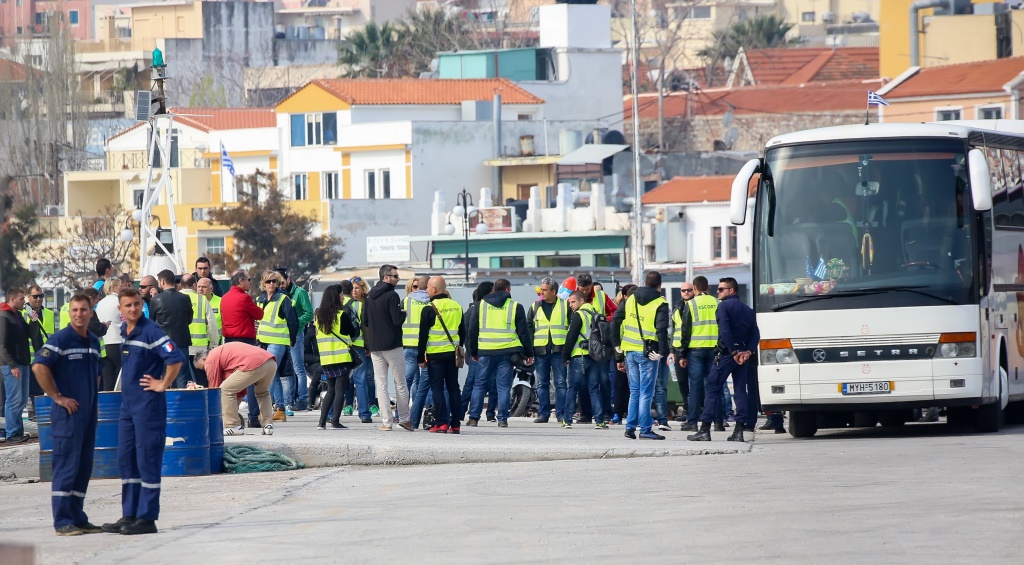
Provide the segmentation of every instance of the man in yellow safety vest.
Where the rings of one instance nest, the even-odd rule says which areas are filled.
[[[567,380],[567,370],[562,360],[562,353],[568,331],[570,312],[567,303],[557,296],[559,285],[555,279],[548,277],[542,280],[540,286],[541,298],[531,306],[528,317],[535,352],[535,375],[538,399],[538,416],[533,423],[547,423],[551,414],[550,397],[550,386],[553,375],[556,390],[555,410],[558,423],[572,420],[573,413],[566,414]],[[574,397],[572,406],[576,407]]]

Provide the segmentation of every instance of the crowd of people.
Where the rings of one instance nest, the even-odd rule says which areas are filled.
[[[625,284],[613,299],[588,273],[575,276],[575,290],[562,299],[558,282],[548,277],[540,282],[537,301],[525,306],[512,298],[510,280],[480,282],[466,308],[451,298],[442,276],[418,276],[406,282],[404,299],[399,297],[400,275],[395,265],[383,265],[373,288],[358,276],[326,287],[315,310],[306,291],[292,282],[286,269],[268,270],[254,283],[245,269],[232,273],[226,293],[212,274],[210,260],[200,257],[193,273],[178,275],[168,270],[140,279],[138,291],[130,279],[116,276],[106,258],[97,263],[97,284],[76,293],[57,314],[45,308],[40,286],[8,289],[0,311],[0,359],[3,365],[7,443],[27,440],[20,415],[30,397],[45,394],[54,400],[50,416],[55,439],[69,444],[53,451],[54,527],[61,536],[103,531],[130,534],[156,532],[166,407],[161,393],[172,388],[220,388],[225,436],[241,435],[247,426],[267,435],[296,411],[320,409],[317,429],[346,429],[340,418],[355,415],[363,424],[379,419],[379,431],[427,429],[433,433],[460,434],[463,425],[477,427],[484,416],[500,428],[509,427],[512,384],[515,370],[532,370],[536,381],[537,424],[548,423],[553,414],[563,429],[591,423],[599,430],[622,424],[626,438],[658,440],[670,429],[667,399],[668,371],[675,371],[684,399],[683,431],[694,431],[687,440],[710,441],[712,425],[719,432],[734,422],[729,441],[744,441],[743,431],[754,429],[757,411],[756,363],[748,363],[760,340],[752,310],[738,299],[735,279],[722,278],[713,297],[703,276],[682,284],[682,301],[670,312],[659,272],[648,272],[641,285]],[[119,454],[123,488],[122,519],[97,527],[90,524],[81,508],[92,462],[97,391],[123,391]],[[781,421],[774,415],[762,429],[781,429]],[[460,388],[459,369],[468,364],[468,376]],[[735,395],[729,398],[727,382],[731,375]],[[389,376],[396,395],[391,402]],[[246,418],[239,413],[244,398]]]

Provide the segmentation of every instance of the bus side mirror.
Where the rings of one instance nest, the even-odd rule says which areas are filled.
[[[975,211],[982,212],[991,210],[993,203],[991,189],[991,173],[985,156],[982,150],[976,148],[970,150],[968,154],[968,168],[973,203]]]
[[[730,207],[730,219],[732,224],[737,225],[741,225],[745,223],[749,190],[749,184],[754,175],[760,172],[761,167],[761,163],[760,159],[753,159],[744,164],[732,183]]]

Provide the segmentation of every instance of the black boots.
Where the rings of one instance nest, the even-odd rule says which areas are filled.
[[[745,442],[743,434],[744,429],[744,425],[736,421],[733,432],[727,439],[727,441],[734,441]]]
[[[693,434],[687,436],[687,440],[692,441],[711,441],[711,437],[710,433],[711,429],[711,422],[702,422],[700,429],[697,433]]]

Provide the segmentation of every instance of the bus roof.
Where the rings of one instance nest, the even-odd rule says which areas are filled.
[[[829,141],[847,141],[864,139],[911,138],[957,138],[966,139],[975,128],[939,123],[890,123],[892,124],[847,125],[805,130],[775,136],[768,141],[766,148],[772,148],[778,146]]]

